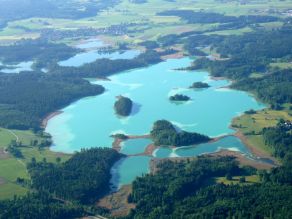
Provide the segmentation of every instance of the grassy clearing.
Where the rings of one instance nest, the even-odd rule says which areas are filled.
[[[10,199],[13,198],[14,194],[20,196],[21,196],[25,195],[28,191],[28,189],[18,185],[17,184],[8,182],[3,185],[0,185],[0,200]],[[13,190],[13,194],[12,192]]]
[[[276,126],[279,120],[281,119],[288,120],[292,121],[292,113],[290,109],[288,108],[291,106],[286,105],[284,110],[279,111],[268,109],[266,109],[259,111],[255,114],[249,115],[250,114],[245,114],[241,116],[234,119],[232,125],[236,127],[246,136],[248,143],[249,143],[259,149],[262,150],[269,152],[270,154],[272,153],[272,149],[264,144],[264,141],[262,136],[260,133],[263,128]]]
[[[4,159],[0,159],[0,178],[2,182],[0,185],[0,200],[13,198],[14,195],[18,195],[20,196],[25,194],[28,190],[20,185],[16,184],[16,179],[19,177],[28,179],[29,177],[24,163],[23,162],[12,157],[11,157]]]
[[[251,176],[246,176],[245,179],[246,181],[242,183],[240,181],[241,176],[235,176],[231,179],[233,180],[227,180],[226,177],[220,177],[216,178],[216,183],[222,183],[226,185],[237,184],[243,185],[247,185],[257,183],[261,182],[260,181],[260,179],[258,175],[253,175]]]
[[[70,155],[59,153],[55,153],[51,151],[47,148],[40,150],[38,148],[29,146],[32,140],[37,140],[40,142],[43,138],[34,134],[33,132],[29,131],[11,130],[0,128],[0,156],[0,175],[0,199],[13,198],[14,195],[23,195],[29,190],[15,183],[18,177],[22,178],[29,179],[29,176],[26,168],[26,164],[30,162],[33,157],[38,161],[41,161],[45,158],[49,162],[56,162],[56,158],[60,157],[63,162],[70,158]],[[22,142],[25,146],[20,148],[21,151],[24,157],[23,159],[17,159],[8,154],[4,154],[4,148],[7,147],[12,140],[18,140]]]
[[[275,63],[271,63],[270,66],[274,68],[284,69],[288,69],[292,68],[292,62],[279,62]]]
[[[253,73],[248,77],[253,78],[260,78],[264,76],[262,73]]]
[[[227,30],[219,31],[210,32],[206,33],[206,35],[210,35],[214,34],[219,35],[241,35],[245,33],[251,32],[252,30],[251,28],[247,27],[243,28],[231,30]]]
[[[0,129],[0,148],[7,147],[10,143],[13,140],[17,140],[21,142],[25,145],[29,145],[32,140],[36,140],[40,141],[44,139],[44,138],[41,137],[36,135],[32,132],[30,131],[12,130],[1,128]]]

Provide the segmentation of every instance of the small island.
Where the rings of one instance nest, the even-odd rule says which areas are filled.
[[[211,140],[208,136],[197,133],[193,133],[184,131],[183,130],[177,131],[175,127],[174,127],[172,123],[166,120],[159,120],[154,123],[153,128],[151,132],[151,137],[154,142],[155,145],[160,146],[162,145],[167,146],[188,146],[207,142]]]
[[[185,95],[177,94],[173,95],[175,96],[171,96],[168,98],[172,101],[189,101],[191,98]]]
[[[120,96],[119,96],[117,101],[115,102],[114,107],[117,114],[121,116],[129,116],[131,114],[133,103],[131,99],[126,97]]]
[[[209,84],[202,82],[194,82],[189,88],[199,89],[204,88],[209,88],[210,87]]]

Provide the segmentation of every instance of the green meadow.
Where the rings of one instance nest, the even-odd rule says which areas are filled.
[[[134,33],[134,37],[142,40],[149,39],[155,39],[159,36],[174,33],[179,33],[197,29],[206,30],[211,25],[189,24],[177,17],[173,16],[168,17],[158,16],[157,13],[167,10],[189,10],[215,12],[224,14],[237,16],[249,14],[281,16],[280,13],[271,14],[270,9],[281,12],[292,4],[287,1],[273,0],[256,1],[252,0],[244,4],[239,1],[222,2],[214,0],[202,0],[198,1],[186,0],[177,0],[173,2],[169,1],[153,0],[149,0],[143,4],[136,4],[132,3],[127,0],[122,0],[121,3],[112,8],[102,12],[95,16],[87,18],[74,20],[68,19],[36,18],[32,18],[9,22],[6,28],[0,30],[0,41],[9,41],[18,40],[22,38],[33,38],[37,37],[42,29],[48,29],[67,30],[81,28],[97,28],[106,27],[123,23],[134,23],[140,25],[140,28],[146,29],[146,32]],[[240,34],[251,31],[249,27],[236,30],[212,32],[208,34],[220,34],[225,35],[236,34]],[[274,22],[270,23],[262,24],[265,28],[274,28],[280,26],[283,22]],[[127,37],[124,41],[130,41]],[[123,37],[118,39],[123,41]]]
[[[12,198],[16,195],[24,195],[28,190],[28,189],[16,183],[17,178],[29,179],[29,174],[27,173],[26,164],[30,162],[33,157],[38,161],[42,161],[44,158],[50,162],[56,162],[56,158],[60,156],[61,161],[65,161],[71,156],[64,154],[51,152],[48,147],[40,150],[36,147],[29,146],[32,140],[36,140],[40,141],[44,139],[44,138],[37,135],[30,131],[11,130],[0,128],[0,199]],[[9,145],[12,140],[16,140],[22,142],[23,146],[20,149],[23,155],[24,159],[17,159],[5,152],[5,148]]]

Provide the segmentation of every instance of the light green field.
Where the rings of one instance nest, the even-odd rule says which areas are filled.
[[[271,63],[270,66],[274,68],[285,69],[291,69],[292,67],[292,62],[279,62],[275,63]]]
[[[29,190],[15,183],[18,177],[22,178],[29,179],[29,176],[26,168],[26,164],[30,162],[33,157],[38,161],[42,161],[45,157],[48,162],[56,162],[56,158],[60,156],[61,161],[65,161],[71,156],[64,154],[51,152],[48,147],[41,150],[37,149],[39,148],[29,146],[32,139],[40,141],[44,138],[37,136],[31,131],[9,130],[0,128],[0,200],[2,199],[13,198],[14,195],[23,195]],[[17,159],[8,154],[4,152],[4,148],[7,147],[12,140],[17,140],[22,142],[25,146],[20,148],[21,151],[24,157],[23,159]]]
[[[240,176],[235,176],[231,179],[233,180],[227,180],[226,177],[220,177],[216,178],[216,183],[222,183],[226,185],[237,184],[243,185],[247,185],[257,183],[261,182],[260,181],[260,179],[258,175],[254,175],[250,176],[246,176],[246,178],[245,176],[246,182],[242,183],[239,182]]]
[[[242,28],[233,30],[228,30],[218,31],[210,32],[206,33],[206,35],[210,35],[214,34],[219,35],[239,35],[253,31],[252,30],[252,29],[248,27],[244,27],[246,28]]]
[[[255,73],[255,72],[249,75],[251,76],[248,77],[253,78],[260,78],[264,76],[262,73]]]

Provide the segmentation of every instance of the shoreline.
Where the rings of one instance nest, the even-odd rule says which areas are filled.
[[[241,131],[237,130],[238,131],[234,134],[233,135],[241,140],[251,152],[253,155],[260,159],[267,159],[271,160],[277,165],[279,165],[279,161],[276,158],[269,154],[269,152],[262,150],[253,145],[250,142],[249,143],[247,138]]]
[[[165,61],[169,59],[177,59],[184,58],[185,57],[183,53],[182,52],[178,52],[178,53],[168,55],[162,56],[161,55],[161,59]]]
[[[48,123],[48,121],[54,117],[63,113],[63,111],[56,111],[54,112],[53,112],[49,114],[46,116],[45,117],[42,121],[41,123],[41,127],[45,129],[47,127]]]
[[[127,137],[126,139],[122,139],[113,137],[114,139],[113,143],[112,144],[112,148],[118,152],[120,152],[121,148],[121,143],[125,141],[133,139],[137,139],[150,138],[150,135],[148,134],[146,135],[126,135]]]
[[[234,151],[224,150],[220,150],[220,151],[204,155],[206,156],[215,157],[224,157],[228,156],[231,157],[235,157],[237,161],[238,160],[240,164],[254,167],[254,168],[262,170],[268,170],[276,166],[270,163],[257,161],[257,160],[250,159],[245,156],[242,153]]]

